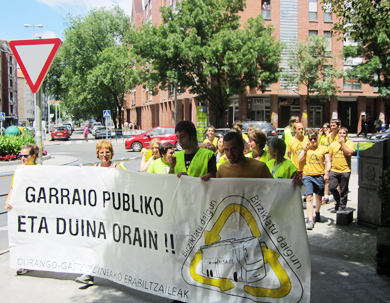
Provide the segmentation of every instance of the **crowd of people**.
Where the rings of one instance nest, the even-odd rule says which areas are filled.
[[[334,119],[327,123],[318,131],[314,129],[308,129],[306,134],[303,126],[298,117],[293,116],[285,130],[283,139],[273,138],[267,141],[267,135],[260,129],[253,127],[248,127],[248,134],[242,133],[242,123],[235,122],[231,131],[224,136],[219,138],[215,136],[215,129],[212,125],[207,128],[206,138],[199,147],[195,125],[189,121],[182,121],[178,123],[175,130],[178,141],[183,150],[175,154],[173,146],[159,145],[159,155],[155,155],[157,146],[151,144],[154,156],[150,158],[150,162],[156,162],[159,158],[164,157],[156,166],[161,169],[144,169],[143,164],[146,160],[141,161],[141,171],[147,171],[153,173],[166,173],[176,174],[179,178],[183,175],[198,177],[205,181],[215,177],[220,178],[274,178],[293,179],[297,185],[304,185],[303,198],[303,205],[307,212],[307,230],[313,229],[316,222],[321,222],[320,208],[322,204],[329,203],[329,191],[333,196],[335,203],[334,211],[345,210],[347,202],[348,187],[351,170],[351,158],[354,151],[353,141],[348,140],[348,129],[341,126],[340,120]]]
[[[248,134],[242,133],[242,122],[235,122],[232,129],[222,137],[215,137],[215,127],[209,126],[206,132],[207,137],[202,144],[198,145],[197,131],[195,125],[189,121],[180,121],[175,128],[176,136],[182,150],[175,153],[174,145],[166,142],[162,143],[159,139],[155,139],[150,142],[150,150],[142,150],[142,158],[140,166],[140,172],[164,174],[176,174],[178,178],[184,175],[199,178],[205,182],[213,178],[273,178],[290,179],[298,186],[302,186],[303,196],[307,213],[307,230],[313,229],[316,222],[321,222],[320,208],[322,204],[329,203],[329,192],[333,195],[335,202],[335,211],[345,210],[347,203],[348,187],[351,170],[351,158],[354,151],[353,142],[348,139],[348,129],[341,126],[340,120],[334,119],[327,123],[318,131],[314,129],[305,130],[298,117],[291,117],[289,125],[285,130],[283,138],[277,137],[267,140],[267,136],[262,130],[252,126],[248,126]],[[110,141],[102,140],[96,144],[96,156],[101,161],[93,166],[124,169],[123,165],[112,162],[114,151]],[[23,165],[34,165],[38,152],[38,147],[29,145],[22,148],[20,156]],[[93,276],[83,275],[75,280],[81,283],[93,285]],[[10,199],[12,192],[13,180],[5,205],[6,209],[11,210]],[[17,274],[24,274],[28,270],[20,269]]]

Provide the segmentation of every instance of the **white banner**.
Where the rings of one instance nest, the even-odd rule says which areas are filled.
[[[308,243],[300,197],[300,189],[294,185],[292,180],[260,179],[213,179],[208,182],[185,176],[179,180],[175,175],[163,175],[133,172],[115,169],[84,167],[23,166],[17,169],[11,201],[13,209],[8,216],[9,241],[11,257],[11,267],[67,273],[85,273],[110,280],[141,291],[186,302],[309,302],[311,270]]]

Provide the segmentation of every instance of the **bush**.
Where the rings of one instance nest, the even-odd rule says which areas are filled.
[[[25,134],[21,136],[12,136],[14,135],[8,136],[6,135],[0,136],[0,156],[5,160],[11,160],[15,157],[11,157],[12,155],[16,157],[20,152],[21,151],[21,147],[28,144],[35,144],[35,138],[29,134]],[[5,159],[4,158],[4,157],[8,157],[9,158]]]

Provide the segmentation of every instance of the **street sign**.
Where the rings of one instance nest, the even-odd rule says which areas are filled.
[[[103,116],[104,118],[108,118],[111,117],[110,112],[110,110],[104,110],[103,112]]]
[[[22,40],[18,40],[10,41],[9,45],[22,72],[32,92],[36,93],[39,89],[55,56],[61,44],[61,40],[57,37],[52,39],[44,39]]]
[[[0,112],[0,121],[4,121],[5,119],[5,112]]]

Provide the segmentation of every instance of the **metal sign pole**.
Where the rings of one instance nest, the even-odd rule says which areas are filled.
[[[106,135],[106,141],[108,139],[108,135],[107,126],[107,116],[105,119]]]
[[[36,126],[35,133],[36,143],[39,148],[39,153],[37,161],[37,164],[42,164],[42,146],[43,148],[42,141],[42,106],[42,92],[40,88],[37,93],[34,93],[35,105],[36,105],[35,110],[35,128]]]

